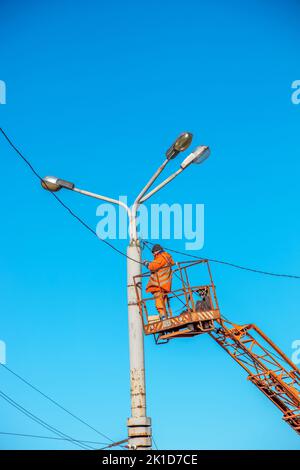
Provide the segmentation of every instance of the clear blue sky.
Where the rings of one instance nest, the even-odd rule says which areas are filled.
[[[0,79],[7,83],[7,104],[0,106],[0,123],[42,174],[57,174],[91,190],[114,196],[127,195],[131,200],[162,160],[162,153],[181,130],[192,130],[198,143],[209,144],[213,155],[203,166],[190,169],[155,198],[155,202],[205,203],[205,245],[199,254],[273,271],[300,274],[299,229],[299,137],[300,107],[291,103],[291,82],[300,78],[299,55],[299,4],[295,1],[205,1],[99,2],[67,1],[23,2],[14,0],[1,2],[1,56]],[[126,418],[129,413],[128,371],[128,341],[124,260],[83,230],[40,186],[2,138],[0,142],[1,167],[0,300],[0,338],[7,343],[7,365],[96,427],[116,440],[126,437]],[[281,415],[269,401],[246,380],[246,374],[207,336],[171,342],[168,346],[156,347],[151,337],[145,340],[149,413],[153,420],[153,434],[160,448],[229,449],[299,449],[299,437],[281,421]],[[293,340],[300,339],[299,316],[299,281],[270,278],[219,266],[212,266],[222,312],[236,323],[256,322],[291,357]],[[77,438],[97,440],[97,435],[59,411],[1,369],[0,376],[1,389],[40,417]],[[1,400],[1,431],[51,435]],[[0,436],[0,448],[74,448],[71,444],[16,437]],[[96,224],[96,202],[65,192],[63,199],[95,228]],[[184,249],[184,241],[171,241],[173,248]],[[125,240],[116,242],[118,247],[125,250]]]

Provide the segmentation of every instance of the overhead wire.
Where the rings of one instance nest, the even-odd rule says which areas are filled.
[[[110,441],[110,442],[114,442],[112,439],[91,425],[81,418],[76,415],[72,412],[63,406],[59,404],[56,400],[53,399],[48,395],[43,392],[26,379],[15,372],[6,365],[2,363],[0,363],[3,368],[16,377],[21,381],[34,390],[49,401],[72,417],[86,426],[95,432],[102,437]]]
[[[152,436],[152,440],[154,444],[156,450],[158,450],[158,447],[156,442],[154,438],[154,436]]]
[[[142,264],[141,262],[137,260],[130,257],[126,254],[120,250],[111,243],[104,239],[99,237],[96,231],[91,227],[80,217],[65,203],[54,193],[50,191],[50,193],[65,210],[88,230],[101,241],[111,248],[119,254],[137,263]],[[104,437],[113,443],[114,441],[110,438],[71,412],[50,397],[45,394],[26,380],[19,375],[15,373],[10,369],[2,364],[8,371],[9,371],[21,380],[46,398],[60,408],[76,419],[95,431],[96,432],[103,437]],[[43,179],[31,163],[16,146],[2,128],[0,128],[0,131],[8,143],[24,162],[35,176],[42,183]],[[2,394],[2,398],[6,398]]]
[[[66,211],[82,225],[88,230],[102,242],[104,243],[116,252],[124,257],[133,261],[139,264],[144,264],[137,259],[132,258],[122,251],[106,240],[100,237],[95,230],[91,227],[79,216],[58,196],[54,192],[48,191]],[[2,128],[0,128],[0,131],[6,140],[13,149],[20,157],[25,163],[36,177],[47,186],[47,184],[33,166],[30,162],[21,152],[15,145]]]
[[[195,259],[202,260],[206,260],[211,262],[230,266],[235,268],[252,272],[265,275],[279,277],[298,279],[300,279],[300,276],[296,275],[287,274],[283,274],[267,271],[265,271],[248,267],[221,260],[205,257],[199,257],[199,256],[184,252],[177,250],[172,249],[164,245],[164,248],[168,251],[175,253]],[[151,245],[155,245],[153,243],[148,240],[143,240],[144,243],[147,243]]]
[[[129,439],[123,439],[125,440],[118,441],[101,448],[98,450],[104,450],[114,447],[119,447],[126,448],[126,446],[121,445],[129,441],[127,440]]]
[[[22,433],[6,432],[0,431],[0,435],[4,435],[20,437],[33,438],[39,439],[54,440],[61,441],[65,441],[68,439],[64,438],[51,436],[47,436],[31,434]],[[74,441],[85,444],[85,443],[90,444],[100,445],[104,445],[107,443],[102,442],[77,439],[74,438]]]
[[[85,450],[89,449],[94,450],[94,448],[87,444],[81,444],[72,437],[56,428],[32,413],[24,407],[11,398],[6,394],[0,390],[0,397],[2,398],[19,411],[23,414],[28,417],[33,421],[50,431],[59,436],[64,438],[68,441]]]
[[[124,257],[128,258],[137,263],[144,264],[140,261],[130,257],[125,253],[120,250],[111,243],[104,239],[99,237],[96,231],[92,228],[81,218],[65,203],[54,193],[52,191],[51,194],[70,214],[72,216],[101,241],[118,253]],[[269,276],[286,278],[295,279],[300,279],[299,275],[286,274],[282,273],[277,273],[269,271],[261,270],[240,265],[234,263],[216,259],[210,258],[206,258],[208,261],[232,267],[238,269]],[[43,179],[35,169],[33,165],[29,161],[20,151],[15,145],[2,128],[0,128],[0,131],[8,143],[27,165],[37,178],[41,181],[43,181]],[[196,259],[203,260],[204,258],[187,253],[165,247],[168,251],[172,252]],[[151,244],[148,240],[147,242]]]

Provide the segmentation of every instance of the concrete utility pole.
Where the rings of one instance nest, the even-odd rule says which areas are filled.
[[[131,405],[131,417],[127,420],[129,444],[130,448],[137,449],[151,449],[152,443],[151,419],[147,417],[146,408],[146,395],[145,372],[144,349],[144,335],[142,318],[137,304],[134,283],[134,276],[141,275],[141,264],[132,261],[132,259],[141,262],[141,249],[138,240],[131,240],[127,250],[127,280],[128,302],[129,349],[130,355],[130,383]]]
[[[150,188],[169,162],[181,152],[187,149],[192,140],[192,134],[184,131],[176,140],[166,153],[166,159],[137,197],[131,209],[121,201],[74,187],[74,183],[51,176],[45,177],[42,181],[43,188],[50,191],[55,192],[63,188],[97,199],[121,206],[126,210],[129,221],[130,242],[127,251],[127,285],[128,307],[129,337],[130,363],[130,380],[131,414],[127,421],[128,433],[128,443],[130,449],[146,450],[152,448],[152,437],[151,418],[147,417],[146,406],[145,368],[144,353],[144,335],[143,322],[137,302],[134,284],[134,277],[141,274],[142,263],[140,243],[137,232],[137,215],[139,206],[176,177],[192,163],[202,163],[209,155],[209,148],[205,146],[200,146],[184,159],[178,170],[153,189],[147,193]]]

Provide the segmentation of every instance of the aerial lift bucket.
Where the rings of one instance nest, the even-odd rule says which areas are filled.
[[[220,313],[215,289],[209,264],[207,260],[201,260],[194,262],[178,262],[172,270],[172,290],[166,294],[161,288],[161,293],[166,301],[164,315],[161,319],[156,309],[154,303],[154,299],[152,295],[145,297],[143,295],[143,289],[151,274],[150,272],[134,277],[135,286],[137,301],[143,321],[145,335],[154,335],[157,344],[164,343],[171,339],[177,338],[190,337],[209,332],[215,328],[214,321],[220,318]],[[157,273],[157,281],[159,285],[159,278]]]

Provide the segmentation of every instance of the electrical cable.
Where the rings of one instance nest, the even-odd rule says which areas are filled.
[[[169,248],[165,246],[163,247],[168,251],[186,256],[194,259],[205,260],[215,263],[226,265],[239,269],[248,271],[260,274],[278,277],[291,278],[296,279],[300,279],[300,276],[296,275],[287,274],[283,274],[265,271],[260,270],[243,266],[239,265],[229,262],[205,257],[205,258],[194,255]],[[143,240],[144,243],[147,243],[151,245],[155,245],[153,243],[147,240]]]
[[[2,391],[0,389],[0,396],[6,401],[19,411],[34,421],[55,434],[61,437],[67,438],[66,439],[66,440],[71,442],[85,450],[90,449],[94,450],[94,448],[88,445],[87,444],[83,445],[79,443],[70,436],[64,433],[59,430],[38,417],[32,413],[12,399]]]
[[[102,437],[112,442],[114,442],[111,438],[107,436],[94,427],[89,424],[81,418],[76,415],[60,404],[49,396],[47,395],[27,380],[22,377],[7,366],[6,365],[1,363],[1,366],[24,383],[37,392],[42,396],[48,400],[62,410],[71,416],[78,421],[85,425],[89,428],[94,431]]]
[[[78,221],[88,230],[94,235],[101,241],[118,253],[123,256],[131,260],[140,264],[144,264],[143,263],[128,256],[128,255],[117,248],[111,243],[104,239],[100,238],[94,229],[93,229],[82,219],[54,193],[51,192],[52,196]],[[210,258],[204,258],[211,262],[229,266],[238,269],[244,270],[255,273],[265,275],[276,277],[288,278],[293,279],[300,279],[300,276],[296,275],[275,273],[256,269],[247,267],[233,263],[221,260]],[[9,144],[28,166],[37,178],[41,181],[44,181],[26,157],[21,153],[8,136],[2,128],[0,128],[1,133],[5,138]],[[205,259],[197,256],[171,249],[166,247],[168,251],[172,252],[186,256],[196,259],[202,260]],[[148,241],[147,242],[153,245],[154,244]],[[143,240],[144,244],[147,241]]]
[[[5,432],[0,431],[0,435],[6,435],[20,437],[24,437],[41,439],[54,440],[63,441],[67,440],[65,438],[48,436],[37,435],[21,433]],[[98,445],[105,445],[105,443],[103,442],[84,440],[74,439],[74,441],[81,443],[95,444]]]
[[[117,248],[111,243],[99,237],[96,231],[93,229],[82,219],[66,204],[54,193],[50,192],[53,197],[61,204],[63,208],[67,210],[72,217],[73,217],[101,241],[118,253],[126,258],[138,263],[144,264],[139,261],[130,257],[126,254]],[[57,406],[62,409],[70,415],[92,429],[100,435],[104,437],[113,443],[114,441],[99,431],[95,428],[91,426],[83,420],[75,415],[65,408],[60,405],[54,400],[49,397],[27,381],[7,367],[1,364],[8,370],[25,383],[42,395]],[[11,140],[6,133],[1,127],[0,129],[1,133],[12,148],[21,158],[29,168],[36,177],[37,177],[42,183],[43,179],[35,169],[28,159],[24,156]]]
[[[152,436],[152,438],[154,445],[156,449],[157,451],[158,449],[158,447],[154,438],[154,436]]]
[[[103,450],[114,447],[121,447],[125,448],[125,446],[122,446],[123,443],[128,442],[128,439],[126,439],[116,442],[113,443],[109,445],[106,445],[106,446],[99,449],[99,450]]]
[[[136,259],[130,257],[125,253],[120,250],[111,243],[104,239],[99,237],[96,231],[91,227],[82,219],[65,203],[57,196],[54,192],[48,191],[59,203],[66,211],[88,230],[94,235],[102,242],[121,255],[139,264],[144,264]],[[47,184],[35,169],[33,165],[29,161],[19,150],[14,144],[2,128],[0,128],[0,131],[6,140],[13,149],[21,158],[30,169],[33,173],[41,182],[44,181],[44,184],[48,185]]]

